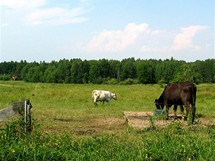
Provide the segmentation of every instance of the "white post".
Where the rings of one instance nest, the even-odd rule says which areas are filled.
[[[32,106],[31,105],[30,101],[29,100],[25,100],[24,112],[24,116],[25,128],[25,132],[29,132],[29,128],[31,128],[31,117],[30,110]]]
[[[24,105],[24,116],[25,128],[25,132],[27,132],[27,100],[25,100]]]

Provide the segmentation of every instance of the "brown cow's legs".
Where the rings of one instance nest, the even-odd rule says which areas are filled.
[[[180,105],[180,110],[182,118],[183,120],[184,118],[184,109],[183,105]]]
[[[192,123],[194,123],[195,116],[196,110],[196,106],[194,105],[196,104],[192,105]]]
[[[169,107],[170,106],[166,105],[166,120],[170,119],[169,118]]]
[[[174,109],[173,107],[174,113],[174,119],[177,119],[177,113],[176,115],[177,109],[177,105],[174,105]]]
[[[185,116],[184,120],[187,121],[189,114],[190,108],[190,104],[188,102],[186,105],[186,118]]]

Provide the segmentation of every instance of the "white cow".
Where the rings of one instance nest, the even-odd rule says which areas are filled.
[[[99,101],[103,101],[103,105],[105,101],[109,103],[112,98],[116,100],[117,98],[116,94],[109,91],[99,90],[93,90],[92,93],[92,98],[95,105],[97,105],[98,100]]]

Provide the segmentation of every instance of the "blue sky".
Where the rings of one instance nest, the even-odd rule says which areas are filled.
[[[99,59],[103,58],[121,60],[125,58],[131,57],[143,59],[168,59],[172,57],[175,59],[188,61],[203,60],[211,58],[215,58],[214,45],[215,4],[213,0],[131,0],[0,0],[0,12],[1,16],[0,23],[0,62],[7,61],[16,61],[25,60],[30,61],[45,61],[49,62],[53,60],[80,58],[84,60]]]

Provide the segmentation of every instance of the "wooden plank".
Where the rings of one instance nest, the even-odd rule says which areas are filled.
[[[18,112],[14,111],[13,106],[11,106],[0,110],[0,122],[5,120],[10,117],[16,114]]]
[[[19,101],[21,102],[17,102],[8,107],[5,108],[0,110],[0,122],[1,122],[5,120],[10,117],[11,117],[16,114],[18,113],[21,114],[23,112],[24,104],[25,101]]]

